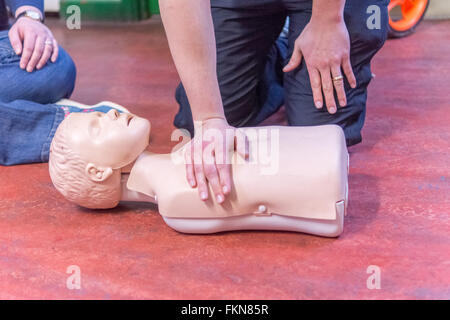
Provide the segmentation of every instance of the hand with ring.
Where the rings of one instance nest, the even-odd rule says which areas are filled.
[[[331,22],[311,19],[295,42],[292,56],[288,64],[284,67],[283,71],[288,72],[293,70],[299,66],[303,57],[308,70],[314,101],[316,108],[321,109],[324,105],[323,101],[325,97],[325,103],[329,113],[333,114],[337,112],[337,106],[334,95],[335,91],[341,108],[347,105],[346,94],[344,88],[344,79],[343,72],[349,83],[352,88],[356,88],[356,81],[350,61],[350,43],[348,31],[343,20]]]
[[[53,62],[57,61],[58,53],[58,44],[52,33],[43,23],[25,17],[21,17],[16,21],[9,31],[9,37],[12,47],[17,55],[21,55],[20,64],[20,68],[25,69],[29,72],[32,72],[35,68],[38,70],[45,66],[49,59]]]

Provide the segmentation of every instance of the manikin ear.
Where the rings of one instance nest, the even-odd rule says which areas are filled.
[[[96,182],[100,182],[104,181],[110,177],[113,173],[113,171],[111,167],[99,167],[91,163],[89,163],[86,167],[85,172],[88,177],[92,180]]]

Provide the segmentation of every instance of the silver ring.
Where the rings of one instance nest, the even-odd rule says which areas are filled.
[[[53,45],[53,41],[48,39],[43,43],[46,45]]]
[[[343,76],[341,75],[334,77],[332,79],[333,82],[335,82],[343,80]]]

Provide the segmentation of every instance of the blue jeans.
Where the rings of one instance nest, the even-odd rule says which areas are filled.
[[[29,73],[19,67],[20,57],[16,55],[10,44],[7,30],[0,32],[0,165],[10,165],[48,161],[50,144],[57,127],[64,118],[64,110],[54,103],[64,98],[69,98],[74,88],[76,73],[75,65],[69,55],[60,47],[59,56],[55,63],[48,62],[42,69]]]

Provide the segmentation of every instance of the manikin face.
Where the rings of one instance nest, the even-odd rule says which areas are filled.
[[[95,112],[87,113],[71,113],[64,121],[68,122],[67,126],[68,132],[68,146],[84,160],[88,163],[91,163],[98,167],[108,167],[112,169],[119,169],[134,161],[146,148],[149,142],[150,124],[148,120],[136,116],[128,113],[120,113],[114,109],[106,113]]]

